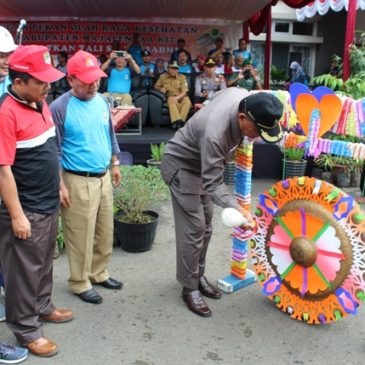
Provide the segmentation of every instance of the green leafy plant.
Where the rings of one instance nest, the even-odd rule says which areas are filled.
[[[143,213],[151,208],[152,204],[160,202],[168,198],[168,189],[162,178],[159,170],[152,167],[145,167],[141,165],[133,165],[131,166],[121,166],[122,180],[120,186],[114,189],[114,211],[122,211],[122,215],[116,215],[117,219],[129,223],[145,223],[151,220],[151,217]]]
[[[277,84],[281,82],[286,80],[288,77],[284,69],[280,69],[278,68],[274,65],[272,65],[270,73],[270,76],[273,83]]]
[[[293,161],[298,161],[303,159],[304,155],[304,148],[292,147],[288,148],[285,148],[284,153],[285,159]]]
[[[314,161],[316,165],[326,171],[331,171],[334,167],[339,167],[343,169],[345,173],[357,172],[358,174],[361,170],[363,165],[363,160],[355,159],[327,154],[322,154]]]
[[[159,145],[155,144],[151,144],[151,156],[153,160],[157,161],[161,161],[164,154],[165,148],[165,142],[163,142]]]
[[[56,243],[58,247],[59,251],[61,251],[65,246],[63,235],[62,225],[61,223],[61,219],[59,219],[58,225],[58,229],[57,234]]]
[[[325,139],[342,141],[354,143],[360,143],[362,142],[361,138],[357,137],[358,136],[342,135],[336,134],[332,132],[327,132],[324,136]]]
[[[330,154],[322,153],[314,161],[315,165],[321,168],[325,171],[329,171],[333,168],[334,164],[334,160],[333,158],[334,156]]]
[[[350,67],[351,71],[350,76],[346,81],[330,74],[325,74],[317,76],[312,80],[317,84],[326,86],[338,92],[351,97],[355,99],[360,99],[364,97],[365,93],[365,33],[362,32],[360,36],[361,41],[361,45],[359,46],[352,44],[349,49],[350,59]]]

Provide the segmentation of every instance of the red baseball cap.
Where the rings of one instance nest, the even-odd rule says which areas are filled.
[[[16,71],[26,73],[39,80],[43,82],[53,82],[58,80],[63,77],[64,77],[64,73],[63,73],[52,66],[51,57],[47,47],[43,46],[33,45],[29,45],[25,46],[18,46],[12,54],[9,59],[9,69]]]
[[[97,80],[102,77],[108,77],[100,68],[97,60],[95,56],[90,53],[80,50],[70,58],[67,64],[67,71],[69,75],[74,75],[83,82],[87,84],[93,83]]]

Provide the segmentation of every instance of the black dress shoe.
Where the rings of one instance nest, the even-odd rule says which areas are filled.
[[[108,289],[113,289],[118,290],[122,288],[123,284],[123,283],[114,279],[110,277],[108,279],[104,281],[99,283],[95,283],[96,285],[100,285]]]
[[[98,304],[102,302],[103,300],[103,298],[95,291],[96,290],[92,288],[88,290],[77,294],[83,301],[94,304]]]
[[[204,300],[199,290],[190,290],[186,288],[184,288],[182,292],[182,297],[187,306],[189,310],[198,315],[204,317],[208,317],[212,315],[212,313],[207,305]]]
[[[215,299],[220,299],[222,296],[221,292],[213,285],[210,283],[208,281],[205,276],[204,276],[199,279],[199,284],[198,288],[199,290],[204,296]]]
[[[177,123],[177,128],[179,129],[184,127],[185,126],[185,122],[183,120],[179,120],[175,123]]]
[[[177,130],[178,129],[178,125],[177,121],[173,123],[172,123],[171,127],[173,130]]]

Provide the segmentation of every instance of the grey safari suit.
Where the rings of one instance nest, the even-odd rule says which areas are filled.
[[[162,176],[170,188],[174,213],[177,256],[177,280],[185,287],[191,289],[197,289],[199,280],[204,274],[206,253],[212,233],[213,203],[224,208],[229,207],[239,208],[235,198],[228,191],[223,181],[224,161],[230,157],[230,151],[239,145],[242,139],[242,133],[239,127],[238,118],[238,107],[241,100],[250,94],[245,89],[229,88],[218,93],[211,102],[190,118],[185,127],[177,131],[174,137],[167,143],[161,168]]]

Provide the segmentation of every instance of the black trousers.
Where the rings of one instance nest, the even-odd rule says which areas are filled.
[[[14,236],[10,217],[5,205],[0,205],[0,258],[5,284],[5,299],[6,323],[21,344],[29,343],[43,336],[42,324],[39,320],[39,314],[51,314],[55,309],[51,301],[51,297],[53,282],[53,259],[58,223],[58,211],[50,215],[24,211],[31,225],[31,237],[26,240],[19,239]]]

